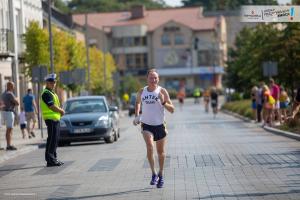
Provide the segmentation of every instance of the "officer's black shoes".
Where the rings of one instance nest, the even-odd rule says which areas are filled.
[[[63,162],[59,161],[56,161],[52,162],[47,162],[47,167],[51,167],[60,166],[64,164]]]
[[[10,145],[11,146],[7,146],[6,149],[8,151],[13,151],[18,149],[14,146]]]
[[[62,165],[65,163],[63,162],[58,160],[56,161]]]

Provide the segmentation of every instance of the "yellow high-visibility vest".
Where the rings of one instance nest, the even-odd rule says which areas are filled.
[[[45,102],[43,101],[42,96],[45,92],[50,93],[48,94],[52,95],[54,103],[55,106],[60,107],[60,104],[58,96],[53,92],[45,88],[43,91],[42,91],[40,100],[41,104],[42,115],[45,120],[47,120],[47,119],[56,121],[60,120],[61,116],[60,113],[56,112],[55,112],[49,108]]]

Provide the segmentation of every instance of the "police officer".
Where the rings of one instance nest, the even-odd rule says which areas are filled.
[[[56,83],[56,74],[50,74],[45,77],[46,87],[42,92],[41,95],[41,105],[42,115],[45,121],[45,123],[47,127],[48,134],[45,153],[45,158],[47,163],[47,167],[60,166],[64,164],[64,163],[58,160],[57,159],[57,154],[56,152],[59,134],[60,120],[61,116],[65,114],[64,110],[60,108],[60,104],[59,99],[57,95],[54,91],[54,90]]]

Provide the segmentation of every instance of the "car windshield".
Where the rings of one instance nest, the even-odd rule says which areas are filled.
[[[103,112],[107,112],[107,107],[106,109],[105,103],[103,99],[86,99],[82,100],[74,100],[66,102],[65,109],[65,110],[67,114],[76,113],[94,113]]]

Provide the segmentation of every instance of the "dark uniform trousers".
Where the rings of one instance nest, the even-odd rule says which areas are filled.
[[[59,121],[49,120],[45,120],[45,121],[47,128],[48,136],[46,146],[45,157],[45,161],[46,159],[47,163],[55,162],[57,159],[57,155],[56,151],[58,143],[59,133],[60,123]]]

